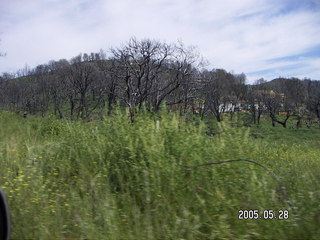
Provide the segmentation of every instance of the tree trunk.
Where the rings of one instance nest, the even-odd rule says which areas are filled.
[[[130,115],[130,119],[131,123],[133,123],[135,118],[135,112],[134,108],[130,107],[129,110]]]

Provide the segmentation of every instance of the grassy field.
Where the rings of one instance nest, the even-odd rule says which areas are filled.
[[[196,119],[188,120],[172,113],[163,112],[160,116],[145,114],[138,115],[134,124],[129,123],[127,115],[119,110],[114,115],[97,122],[73,122],[51,118],[29,117],[25,119],[10,112],[0,112],[0,188],[5,191],[10,205],[12,224],[12,239],[60,239],[64,238],[87,239],[318,239],[320,235],[320,131],[319,127],[295,129],[289,123],[288,130],[279,126],[272,128],[270,122],[263,122],[261,126],[242,127],[235,123],[205,123]],[[239,210],[258,210],[261,217],[264,210],[273,210],[278,216],[279,210],[289,210],[289,219],[263,219],[239,220]],[[199,167],[190,171],[185,170],[195,165],[209,162],[229,160],[239,158],[251,159],[273,171],[280,178],[278,183],[263,167],[247,162],[237,162]],[[279,183],[287,190],[287,196],[280,190]],[[289,206],[288,201],[295,207]]]

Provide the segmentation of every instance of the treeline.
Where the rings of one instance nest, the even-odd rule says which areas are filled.
[[[118,48],[112,48],[109,56],[104,52],[78,55],[70,60],[51,61],[47,64],[40,65],[33,69],[26,68],[14,74],[3,73],[0,79],[0,104],[3,109],[30,114],[41,114],[54,113],[58,118],[83,119],[89,119],[102,116],[106,113],[111,114],[115,105],[128,106],[131,121],[134,121],[135,113],[143,108],[149,111],[158,111],[164,103],[170,108],[177,109],[182,113],[191,112],[202,117],[212,114],[218,121],[222,121],[224,113],[228,112],[230,117],[235,113],[241,111],[250,113],[252,122],[259,124],[262,114],[269,115],[273,124],[278,123],[285,127],[288,119],[295,115],[298,127],[306,119],[311,123],[315,118],[320,119],[320,84],[316,81],[293,79],[278,79],[271,82],[266,82],[260,79],[253,85],[246,85],[246,74],[232,74],[222,69],[204,70],[202,64],[201,57],[194,47],[185,47],[181,42],[170,44],[147,39],[139,40],[132,38],[124,45]],[[279,113],[285,116],[279,118]]]

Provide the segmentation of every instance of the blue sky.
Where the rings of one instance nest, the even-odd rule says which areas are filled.
[[[0,50],[7,53],[6,57],[0,58],[0,72],[13,72],[27,65],[34,67],[39,64],[46,63],[50,60],[68,59],[82,52],[97,52],[101,49],[107,50],[111,47],[116,47],[127,41],[131,37],[156,39],[170,43],[181,39],[186,45],[196,45],[201,54],[208,62],[207,68],[222,68],[235,73],[245,72],[250,83],[262,77],[268,80],[281,76],[286,77],[312,78],[320,81],[320,0],[115,0],[0,0]]]

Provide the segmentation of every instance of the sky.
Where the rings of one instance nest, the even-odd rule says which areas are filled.
[[[6,57],[0,57],[0,73],[17,71],[27,65],[31,67],[47,63],[51,60],[69,59],[81,53],[98,52],[102,49],[108,51],[112,47],[118,47],[125,43],[132,37],[139,39],[152,39],[170,43],[181,41],[187,46],[192,45],[196,47],[207,63],[206,69],[221,68],[234,73],[245,73],[249,83],[261,78],[269,80],[279,77],[288,77],[309,78],[315,80],[320,80],[320,0],[0,0],[0,52],[6,53]]]

